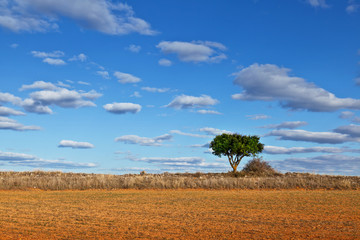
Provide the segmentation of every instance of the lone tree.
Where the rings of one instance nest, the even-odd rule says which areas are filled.
[[[263,144],[259,142],[260,138],[257,136],[249,136],[237,134],[228,134],[224,133],[224,134],[216,136],[210,144],[209,148],[213,149],[213,154],[219,157],[223,156],[227,156],[230,164],[233,169],[234,174],[235,173],[239,164],[243,157],[252,156],[256,156],[257,153],[261,153],[264,148]]]

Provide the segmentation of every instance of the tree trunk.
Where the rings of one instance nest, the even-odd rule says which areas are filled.
[[[237,171],[238,164],[237,166],[237,164],[233,164],[232,166],[233,170],[233,173],[236,173]]]

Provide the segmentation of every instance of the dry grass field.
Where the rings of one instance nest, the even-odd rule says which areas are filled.
[[[54,191],[30,190],[26,191],[14,190],[0,191],[0,239],[360,239],[360,190],[310,190],[213,190],[146,190],[124,189],[122,190],[80,190]]]

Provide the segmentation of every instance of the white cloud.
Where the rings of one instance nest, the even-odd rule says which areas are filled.
[[[46,58],[42,60],[44,61],[42,62],[47,63],[51,65],[55,65],[57,66],[64,65],[67,63],[61,59],[50,58]]]
[[[358,77],[354,79],[356,85],[360,86],[360,77]]]
[[[13,94],[0,92],[0,103],[9,103],[9,102],[15,105],[21,105],[22,101],[23,100],[19,97],[14,96]]]
[[[211,114],[216,115],[220,115],[223,114],[217,111],[212,110],[208,110],[200,109],[202,110],[198,110],[197,113],[204,114]]]
[[[326,153],[335,153],[354,152],[360,152],[360,150],[356,149],[345,148],[327,147],[294,147],[288,148],[275,146],[271,146],[265,145],[264,149],[264,153],[271,154],[292,154],[313,153],[317,152]]]
[[[348,142],[360,142],[360,140],[359,139],[355,139],[346,134],[339,133],[333,132],[313,132],[302,130],[274,130],[264,136],[278,136],[279,141],[280,140],[288,140],[297,141],[314,142],[323,144],[325,143],[334,144],[338,144]]]
[[[0,106],[0,116],[8,116],[12,115],[17,116],[22,116],[26,114],[20,111],[14,110],[14,109],[2,106]]]
[[[180,61],[187,62],[219,62],[227,58],[225,54],[220,51],[227,49],[222,44],[214,42],[204,42],[200,41],[194,42],[190,42],[172,41],[174,42],[166,41],[161,41],[156,47],[161,49],[164,54],[176,54]]]
[[[90,90],[89,92],[84,92],[80,93],[81,96],[91,100],[94,100],[102,96],[104,94],[99,93],[94,90]]]
[[[76,61],[85,62],[88,58],[85,54],[81,53],[78,55],[76,55],[69,59],[69,61]]]
[[[307,125],[308,123],[304,121],[294,121],[290,122],[285,122],[278,124],[267,125],[262,128],[266,128],[283,129],[285,128],[290,129],[294,129],[303,126]]]
[[[348,6],[346,8],[346,12],[350,14],[357,12],[360,8],[360,3],[356,2],[358,1],[353,0],[349,0],[348,2]]]
[[[130,157],[129,159],[133,161],[144,162],[154,164],[160,167],[162,171],[180,171],[178,170],[185,171],[197,171],[207,169],[207,170],[212,169],[219,169],[223,170],[228,169],[228,165],[221,163],[206,163],[204,158],[198,157],[179,157],[175,158],[171,157],[148,157],[138,158]]]
[[[141,89],[145,91],[156,93],[162,93],[166,92],[170,90],[169,88],[162,88],[146,87],[142,87]]]
[[[161,58],[158,62],[158,64],[162,66],[166,66],[167,67],[172,65],[172,62],[170,60],[162,58],[162,60]]]
[[[307,0],[307,1],[310,5],[314,7],[326,8],[330,7],[326,4],[326,0]]]
[[[219,101],[211,97],[206,95],[202,95],[199,97],[184,95],[179,95],[181,96],[177,96],[171,103],[169,103],[166,107],[176,108],[174,109],[180,109],[193,108],[202,107],[206,106],[213,105],[217,104]]]
[[[141,98],[142,97],[140,93],[137,91],[136,91],[130,96],[132,97]]]
[[[347,175],[357,173],[360,169],[360,158],[356,156],[349,156],[337,154],[332,154],[330,155],[324,155],[307,158],[289,158],[282,161],[272,162],[272,165],[274,165],[275,169],[284,170],[282,171],[313,172],[327,174],[343,174]]]
[[[175,134],[186,136],[201,138],[209,138],[209,136],[205,135],[196,134],[190,133],[186,133],[179,130],[171,130],[170,133]]]
[[[63,83],[62,81],[58,81],[57,84],[59,86],[65,88],[70,88],[72,87],[68,84]],[[68,80],[67,81],[68,83]]]
[[[140,52],[141,48],[141,46],[132,44],[130,45],[126,48],[126,49],[132,52],[136,53]]]
[[[69,140],[61,140],[58,146],[59,147],[63,148],[68,147],[75,149],[85,149],[94,148],[94,145],[90,143],[86,142],[80,142]]]
[[[0,117],[0,130],[8,130],[21,131],[36,130],[40,130],[41,128],[37,126],[26,126],[17,122],[18,121],[5,117]]]
[[[256,114],[254,115],[246,115],[247,118],[253,120],[262,120],[271,118],[272,117],[264,114]]]
[[[168,141],[172,139],[172,136],[169,134],[165,134],[154,138],[141,137],[136,135],[127,135],[115,138],[115,141],[118,142],[123,142],[129,144],[138,144],[142,146],[161,146],[163,141]]]
[[[34,57],[43,58],[60,58],[66,55],[65,54],[65,53],[61,51],[57,50],[56,51],[50,52],[33,51],[31,51],[31,53]]]
[[[334,132],[344,134],[346,134],[351,137],[355,138],[359,138],[360,136],[360,125],[351,124],[346,126],[341,126],[335,129],[334,128]]]
[[[10,45],[10,47],[15,49],[20,45],[18,44],[14,43]]]
[[[254,64],[246,68],[235,74],[236,76],[234,83],[242,87],[244,92],[232,95],[233,99],[244,100],[278,101],[284,107],[299,110],[306,110],[316,112],[330,112],[342,109],[360,109],[360,99],[344,98],[338,98],[333,94],[323,89],[316,86],[315,84],[306,82],[303,78],[289,76],[290,69],[280,67],[270,64],[258,65],[260,64]]]
[[[214,135],[212,136],[220,135],[224,133],[228,134],[232,134],[232,132],[226,130],[222,130],[209,127],[205,127],[198,130],[201,132],[205,132],[208,135]]]
[[[77,83],[83,85],[90,86],[91,84],[87,82],[82,81],[78,81]]]
[[[350,119],[354,117],[355,113],[350,111],[344,111],[338,116],[342,119]]]
[[[46,106],[49,105],[55,105],[66,108],[76,108],[90,106],[96,106],[93,102],[89,101],[83,99],[83,97],[89,98],[89,94],[90,95],[95,98],[94,94],[98,96],[101,96],[99,95],[98,95],[93,91],[86,93],[80,93],[74,90],[70,90],[62,88],[58,90],[54,91],[47,90],[34,92],[30,94],[31,99],[32,99],[36,102],[40,102],[41,104]]]
[[[26,111],[34,113],[43,114],[52,114],[53,112],[48,106],[44,106],[41,102],[33,100],[34,99],[28,98],[23,101],[22,106]]]
[[[114,74],[114,76],[119,80],[117,81],[123,84],[130,83],[136,83],[141,81],[141,79],[130,74],[126,73],[124,73],[116,71]]]
[[[192,165],[197,165],[203,163],[205,160],[203,158],[197,157],[179,157],[175,158],[159,157],[147,157],[145,158],[141,158],[134,160],[137,161],[142,161],[150,163],[158,163],[162,165],[179,165],[183,166]]]
[[[31,155],[21,153],[5,152],[0,151],[0,161],[15,161],[28,160],[32,160],[36,159],[36,157]]]
[[[119,103],[113,102],[115,103],[103,105],[105,106],[102,107],[109,112],[116,114],[134,113],[133,114],[140,112],[142,107],[140,106],[142,105],[131,103]]]
[[[52,83],[48,82],[40,81],[35,81],[35,82],[29,85],[22,85],[22,87],[18,90],[22,91],[32,89],[36,89],[51,90],[55,90],[60,88],[58,87]]]
[[[105,79],[109,79],[110,77],[108,71],[97,71],[96,73],[101,76]]]
[[[42,114],[51,114],[52,110],[48,106],[54,105],[66,108],[92,107],[96,106],[93,102],[89,100],[93,100],[103,95],[93,90],[86,92],[79,92],[74,90],[70,90],[63,88],[59,88],[56,90],[46,90],[33,92],[30,94],[30,98],[24,100],[21,105],[26,111],[31,112]],[[90,99],[86,100],[84,98]]]
[[[131,7],[126,4],[120,3],[116,3],[106,0],[64,0],[60,1],[54,0],[17,0],[15,1],[5,1],[0,7],[1,16],[0,17],[0,26],[4,27],[16,32],[26,31],[33,32],[37,31],[42,32],[49,30],[58,28],[57,22],[63,17],[74,20],[77,24],[86,29],[90,29],[113,35],[121,35],[133,33],[139,33],[145,35],[153,35],[158,32],[152,30],[150,24],[140,18],[135,17],[135,14]]]
[[[67,169],[89,168],[96,167],[96,164],[92,163],[78,163],[69,161],[53,160],[47,160],[39,158],[35,156],[21,153],[5,152],[0,151],[0,161],[4,161],[14,165],[23,166],[37,167],[37,168],[41,167],[42,168],[57,168],[62,169],[66,168]]]
[[[189,147],[196,148],[209,148],[210,144],[210,142],[203,144],[198,144],[192,145]]]

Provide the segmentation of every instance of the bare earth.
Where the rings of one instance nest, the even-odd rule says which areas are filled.
[[[360,190],[336,191],[273,190],[144,190],[87,190],[85,191],[0,191],[0,239],[360,239]]]

